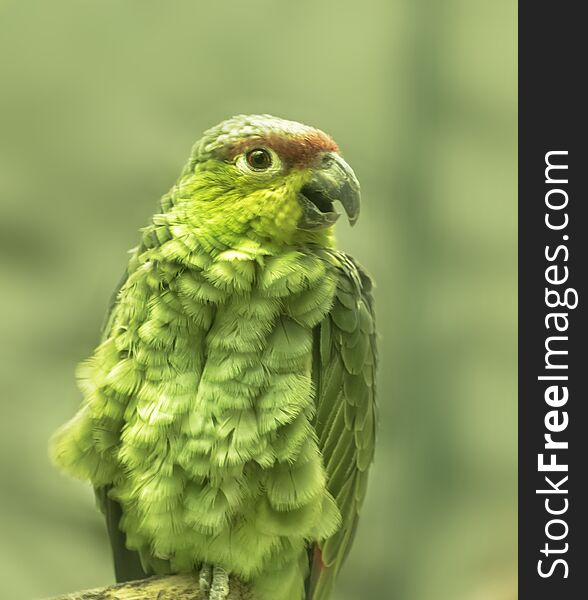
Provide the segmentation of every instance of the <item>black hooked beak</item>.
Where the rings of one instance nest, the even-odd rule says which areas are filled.
[[[338,201],[342,204],[351,225],[355,224],[359,216],[360,208],[360,188],[359,183],[352,169],[338,154],[330,152],[322,155],[320,165],[316,169],[310,181],[305,184],[300,191],[300,197],[303,213],[298,225],[300,229],[311,231],[325,228],[334,224],[340,215],[334,210],[334,202]]]

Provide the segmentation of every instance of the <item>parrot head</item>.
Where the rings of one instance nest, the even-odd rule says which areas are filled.
[[[360,199],[359,183],[351,167],[343,160],[335,143],[328,135],[317,129],[268,115],[240,115],[227,120],[205,132],[203,136],[195,145],[177,186],[177,197],[182,201],[187,216],[194,227],[205,229],[229,242],[228,237],[245,235],[274,242],[323,241],[332,237],[333,226],[340,215],[334,204],[340,203],[352,226],[359,217]]]

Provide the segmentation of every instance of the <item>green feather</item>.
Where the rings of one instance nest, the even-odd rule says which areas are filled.
[[[319,340],[321,349],[316,354],[314,371],[317,388],[317,410],[316,425],[327,473],[329,491],[334,495],[342,517],[342,525],[333,535],[319,543],[324,567],[312,563],[308,600],[327,600],[330,596],[335,580],[348,552],[353,539],[359,513],[367,485],[367,470],[373,459],[375,436],[374,375],[375,355],[373,301],[370,294],[371,282],[349,257],[339,255],[339,273],[337,299],[330,314],[321,325]],[[330,335],[333,328],[338,331],[337,336]]]

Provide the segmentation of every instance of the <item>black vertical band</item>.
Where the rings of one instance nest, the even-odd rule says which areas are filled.
[[[588,372],[588,333],[586,325],[588,262],[588,222],[585,208],[588,203],[588,152],[587,35],[582,2],[527,0],[519,2],[519,599],[526,600],[588,598],[588,395],[585,382]]]

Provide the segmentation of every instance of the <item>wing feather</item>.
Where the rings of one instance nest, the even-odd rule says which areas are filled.
[[[105,517],[108,534],[112,552],[116,579],[118,583],[146,578],[149,575],[142,566],[138,552],[128,549],[126,545],[126,538],[124,533],[120,528],[120,520],[122,516],[122,511],[119,503],[112,499],[108,494],[110,486],[94,488],[97,504]],[[106,340],[110,334],[116,313],[120,291],[126,282],[135,265],[132,257],[111,298],[101,330],[100,342]],[[143,245],[134,251],[136,257],[140,251],[144,250]]]
[[[342,516],[342,526],[333,536],[316,544],[311,553],[311,569],[307,590],[307,600],[327,600],[339,571],[350,549],[356,529],[360,509],[365,496],[369,469],[374,453],[376,421],[375,398],[375,367],[377,363],[374,306],[371,280],[352,258],[342,253],[332,253],[338,264],[339,276],[334,304],[331,311],[316,329],[313,371],[317,408],[315,424],[326,471],[329,491],[335,499]]]

